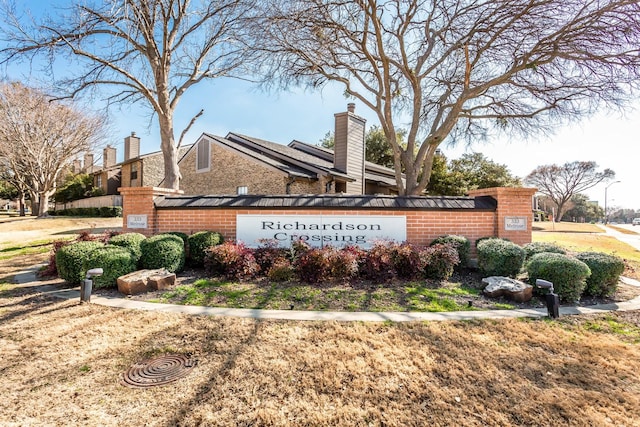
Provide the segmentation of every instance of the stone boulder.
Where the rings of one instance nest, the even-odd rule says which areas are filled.
[[[499,276],[491,276],[482,279],[482,283],[487,285],[486,286],[483,291],[484,295],[493,298],[504,296],[507,298],[516,302],[527,302],[532,298],[533,286],[529,285],[525,283],[511,278]]]
[[[156,269],[152,270],[139,270],[120,277],[117,280],[118,291],[127,295],[133,295],[151,291],[167,289],[175,284],[176,275],[164,269]]]

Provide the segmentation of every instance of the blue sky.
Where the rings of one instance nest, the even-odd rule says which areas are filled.
[[[321,92],[312,93],[301,90],[277,93],[265,93],[244,82],[229,80],[219,80],[204,83],[183,99],[180,105],[175,127],[178,134],[192,116],[204,107],[205,113],[186,136],[185,143],[193,143],[202,132],[224,135],[232,131],[286,144],[295,139],[315,144],[329,131],[333,130],[333,114],[346,110],[347,100],[339,86],[328,86]],[[491,160],[507,165],[514,174],[523,177],[539,165],[577,161],[596,161],[600,167],[613,169],[619,182],[608,188],[608,205],[640,210],[640,114],[640,102],[623,113],[601,113],[577,123],[563,127],[550,137],[533,137],[529,141],[511,140],[505,137],[476,142],[468,146],[453,147],[443,144],[442,149],[447,158],[456,158],[467,152],[479,151]],[[124,137],[134,130],[142,139],[142,149],[146,152],[159,150],[159,137],[157,126],[148,127],[148,117],[142,110],[126,106],[123,112],[113,115],[115,130],[113,144],[122,147]],[[366,118],[368,126],[378,123],[374,113],[356,101],[356,113]],[[587,192],[590,198],[604,205],[604,184],[600,184]]]
[[[302,90],[274,93],[266,93],[243,81],[226,79],[220,79],[203,83],[191,89],[183,98],[176,113],[175,129],[177,138],[192,116],[202,109],[206,111],[185,137],[185,144],[193,143],[202,132],[223,135],[232,131],[286,144],[295,139],[315,144],[329,131],[333,130],[333,114],[345,111],[348,100],[343,96],[344,89],[339,86],[328,86],[321,92],[307,92]],[[513,174],[524,177],[536,167],[545,164],[559,164],[579,160],[594,160],[602,168],[612,168],[616,173],[616,180],[622,181],[608,188],[608,205],[640,209],[640,107],[639,100],[623,113],[601,113],[573,125],[562,127],[551,137],[532,137],[528,142],[504,137],[475,142],[468,146],[451,147],[445,144],[441,147],[447,158],[456,158],[467,152],[480,151],[489,159],[507,165]],[[122,159],[123,139],[133,131],[142,139],[141,153],[146,153],[160,150],[159,130],[142,106],[123,105],[120,109],[111,107],[110,114],[113,132],[106,143],[116,146]],[[356,113],[366,118],[369,126],[378,123],[375,114],[356,102]],[[587,191],[589,197],[604,205],[604,183]],[[22,67],[10,68],[8,77],[31,84]],[[25,0],[20,7],[30,7],[34,10],[41,10],[41,1]],[[92,102],[92,107],[99,110],[106,108],[98,102]],[[67,0],[58,0],[54,3],[64,4]]]

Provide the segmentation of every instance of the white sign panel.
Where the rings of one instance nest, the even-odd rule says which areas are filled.
[[[277,241],[281,247],[289,247],[293,241],[301,240],[314,247],[331,246],[340,247],[350,245],[355,245],[368,249],[376,240],[391,240],[399,242],[406,242],[406,216],[356,216],[320,215],[243,215],[239,214],[236,219],[237,223],[236,239],[251,247],[259,246],[261,240]]]
[[[144,215],[127,215],[127,228],[134,229],[138,228],[139,229],[146,229],[148,224],[147,220],[147,216],[146,214]]]
[[[505,230],[510,231],[527,231],[527,217],[505,217]]]

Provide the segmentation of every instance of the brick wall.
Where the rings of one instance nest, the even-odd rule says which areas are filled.
[[[489,196],[497,200],[497,209],[495,215],[495,235],[501,238],[505,238],[517,244],[522,245],[531,242],[532,212],[532,197],[537,190],[533,188],[519,188],[497,187],[495,188],[473,190],[469,192],[469,196],[473,197],[484,196]],[[505,224],[506,218],[523,218],[526,222],[526,230],[520,231],[507,230]]]
[[[155,209],[154,198],[165,195],[180,194],[171,190],[147,187],[140,188],[120,188],[123,198],[123,227],[125,231],[135,231],[148,235],[171,231],[180,231],[189,234],[204,230],[218,231],[224,235],[225,239],[234,240],[236,235],[236,214],[289,215],[399,215],[406,216],[407,232],[407,241],[420,245],[427,245],[436,237],[448,234],[457,234],[465,236],[471,241],[473,251],[475,252],[474,242],[479,238],[489,236],[504,237],[520,245],[531,242],[531,223],[532,213],[531,198],[536,189],[528,188],[496,188],[474,191],[472,197],[489,196],[497,200],[497,211],[412,209],[392,210],[381,209],[373,210],[342,209],[260,208],[171,208]],[[127,229],[127,215],[142,215],[148,215],[148,229]],[[509,231],[505,230],[504,222],[506,217],[525,218],[526,226],[523,230]]]

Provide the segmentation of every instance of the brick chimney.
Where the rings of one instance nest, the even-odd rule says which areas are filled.
[[[107,169],[115,165],[116,163],[116,150],[115,148],[110,146],[111,145],[107,145],[107,146],[103,151],[103,169]]]
[[[335,114],[334,165],[335,168],[347,174],[356,181],[346,183],[346,193],[351,194],[365,194],[364,166],[365,158],[365,128],[366,120],[360,117],[355,114],[355,103],[349,103],[346,112]]]
[[[88,174],[90,174],[94,172],[94,155],[91,153],[86,153],[84,156],[84,164],[83,171]]]
[[[82,164],[81,160],[77,159],[74,159],[72,165],[72,172],[73,174],[77,174],[82,172]]]
[[[131,135],[124,139],[124,161],[139,157],[140,153],[140,139],[136,136],[135,132],[131,132]]]

